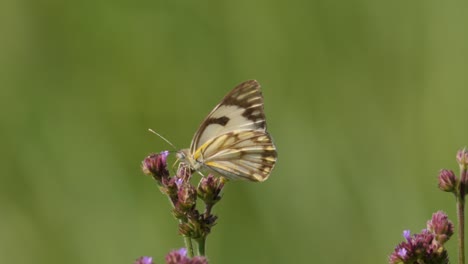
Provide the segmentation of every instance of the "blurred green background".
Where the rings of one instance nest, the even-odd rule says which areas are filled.
[[[0,176],[0,263],[132,263],[140,255],[152,255],[159,264],[169,250],[184,246],[166,198],[160,194],[153,181],[141,172],[140,163],[147,154],[171,148],[146,129],[154,128],[181,148],[187,147],[199,123],[227,92],[243,80],[256,79],[262,84],[269,129],[278,147],[279,161],[269,180],[263,183],[231,182],[225,189],[223,201],[214,209],[220,220],[207,241],[207,253],[212,263],[385,263],[404,230],[420,231],[433,212],[442,209],[455,221],[454,198],[437,189],[437,174],[442,167],[457,169],[455,152],[468,144],[467,100],[468,66],[467,1],[382,1],[364,0],[342,1],[245,1],[122,0],[46,1],[9,0],[0,2],[0,125]],[[448,245],[452,259],[456,259],[455,238]]]

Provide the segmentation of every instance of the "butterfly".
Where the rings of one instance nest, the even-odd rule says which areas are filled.
[[[266,130],[266,123],[264,111],[264,104],[259,83],[255,80],[249,80],[238,85],[222,99],[220,103],[211,111],[201,124],[193,138],[189,149],[183,149],[177,152],[177,158],[185,165],[198,172],[202,169],[215,172],[229,179],[240,179],[258,182],[265,181],[271,173],[277,160],[277,151],[270,135]]]

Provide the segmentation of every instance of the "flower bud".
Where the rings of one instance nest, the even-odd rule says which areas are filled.
[[[167,264],[188,264],[190,263],[190,259],[187,256],[187,249],[183,248],[180,249],[171,251],[165,258]]]
[[[403,233],[404,238],[408,241],[410,241],[411,237],[411,233],[410,230],[404,230]]]
[[[186,164],[182,163],[180,163],[177,171],[176,176],[182,179],[183,181],[188,182],[190,179],[194,171],[188,166]]]
[[[177,195],[178,190],[177,181],[178,180],[177,177],[165,177],[167,178],[162,178],[160,189],[162,193],[167,195],[172,203],[174,205],[175,205],[178,199],[178,193]]]
[[[166,257],[166,264],[208,264],[206,257],[201,256],[197,256],[190,259],[187,255],[187,251],[184,247],[180,249],[171,251]]]
[[[459,163],[460,171],[460,179],[459,196],[463,198],[465,197],[465,195],[468,191],[468,151],[465,147],[464,149],[458,151],[457,154],[457,162]]]
[[[161,153],[157,154],[152,154],[145,158],[142,163],[142,169],[145,174],[150,175],[160,183],[162,178],[168,177],[169,173],[167,169],[167,157],[169,153],[168,151],[162,151]]]
[[[190,209],[194,207],[196,203],[197,195],[197,193],[194,187],[188,183],[182,183],[180,187],[179,188],[177,195],[178,195],[178,201],[177,206],[182,208],[180,209]]]
[[[438,179],[438,185],[441,190],[447,192],[454,192],[457,185],[457,180],[453,171],[444,169],[440,171]]]
[[[453,234],[453,230],[454,228],[453,224],[449,219],[448,221],[448,216],[443,212],[442,211],[438,211],[432,215],[432,219],[427,222],[427,229],[433,233],[434,233],[436,237],[436,241],[437,241],[441,244],[443,244],[450,239],[450,238]]]
[[[139,258],[133,263],[136,264],[154,264],[153,260],[152,262],[152,257],[143,256]]]
[[[190,211],[189,211],[184,215],[185,219],[181,219],[181,220],[178,226],[179,232],[182,236],[188,237],[192,239],[196,239],[201,238],[203,234],[202,232],[200,220],[201,216],[198,210],[194,209]]]
[[[464,149],[458,151],[456,157],[457,161],[461,168],[466,168],[468,164],[468,150],[466,148],[462,148]]]
[[[203,177],[200,181],[197,191],[199,197],[207,204],[214,204],[220,200],[221,198],[220,194],[222,189],[224,186],[224,181],[219,177],[215,177],[211,174],[206,177]]]

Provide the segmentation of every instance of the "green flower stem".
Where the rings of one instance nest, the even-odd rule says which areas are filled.
[[[464,211],[465,205],[466,185],[468,181],[468,170],[466,164],[460,164],[460,180],[458,188],[457,199],[457,204],[458,236],[458,240],[459,252],[458,256],[459,264],[465,264],[464,240],[464,223],[465,215]]]
[[[464,198],[458,196],[457,201],[457,205],[458,235],[458,242],[459,250],[458,248],[459,254],[458,259],[459,259],[458,263],[460,264],[464,264],[465,263],[464,244]]]
[[[187,248],[187,253],[190,258],[192,258],[194,255],[194,253],[192,241],[190,237],[184,236],[184,242],[186,250]],[[174,209],[175,207],[175,203],[168,197],[171,204]],[[182,220],[179,220],[180,225],[181,224],[183,223]]]
[[[198,247],[198,255],[203,256],[205,256],[205,252],[206,238],[207,234],[205,234],[199,239],[197,239]],[[210,218],[212,208],[214,204],[215,203],[207,203],[205,206],[204,216],[206,220],[209,216]]]
[[[190,258],[193,258],[194,256],[193,246],[192,241],[190,237],[184,236],[184,240],[185,246],[187,250],[187,253]]]
[[[205,249],[206,237],[203,237],[197,240],[198,246],[198,255],[201,256],[205,256]]]

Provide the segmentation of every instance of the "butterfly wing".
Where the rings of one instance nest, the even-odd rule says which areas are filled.
[[[220,103],[216,106],[201,124],[194,137],[191,143],[190,151],[193,153],[209,140],[220,135],[235,131],[243,130],[266,131],[265,116],[263,106],[263,98],[261,92],[259,83],[253,79],[240,84],[224,97]]]
[[[263,181],[268,178],[276,162],[277,156],[276,148],[272,141],[271,137],[266,131],[250,130],[235,131],[229,132],[213,138],[204,143],[194,154],[195,160],[203,160],[203,166],[231,179],[243,179],[253,181]]]

